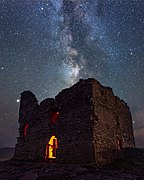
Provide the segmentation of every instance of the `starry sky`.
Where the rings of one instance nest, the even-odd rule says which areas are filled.
[[[20,93],[26,90],[32,91],[40,102],[47,97],[53,97],[64,88],[70,87],[81,78],[87,78],[92,77],[98,80],[101,84],[112,87],[115,95],[127,102],[131,110],[133,121],[136,143],[138,147],[144,147],[144,0],[0,0],[0,147],[9,146],[14,147],[18,133],[18,116]]]

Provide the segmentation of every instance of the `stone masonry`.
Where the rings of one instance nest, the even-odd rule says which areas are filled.
[[[24,91],[21,95],[19,118],[19,135],[15,149],[15,153],[13,159],[23,161],[44,161],[62,163],[88,163],[102,165],[109,163],[120,156],[125,148],[131,147],[135,147],[133,132],[132,121],[129,108],[125,102],[114,95],[111,88],[102,86],[99,82],[94,79],[88,79],[86,80],[81,80],[71,87],[63,90],[54,98],[47,98],[39,104],[34,94],[29,91]],[[51,144],[50,139],[54,135],[53,144]]]

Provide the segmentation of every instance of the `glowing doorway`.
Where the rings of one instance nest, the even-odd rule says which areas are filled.
[[[56,157],[56,150],[58,147],[58,142],[56,137],[54,136],[52,136],[49,141],[47,145],[46,144],[45,158],[46,160],[51,159],[55,159]]]

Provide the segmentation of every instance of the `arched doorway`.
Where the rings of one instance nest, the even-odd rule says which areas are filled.
[[[56,150],[58,147],[58,141],[56,137],[54,136],[52,136],[46,146],[45,154],[45,158],[46,160],[51,159],[55,159],[56,157]]]

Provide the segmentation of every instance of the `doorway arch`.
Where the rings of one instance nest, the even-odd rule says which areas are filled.
[[[57,139],[54,135],[52,136],[51,137],[47,144],[46,143],[45,157],[46,160],[51,159],[55,159],[56,157],[56,150],[58,147],[58,140]]]

